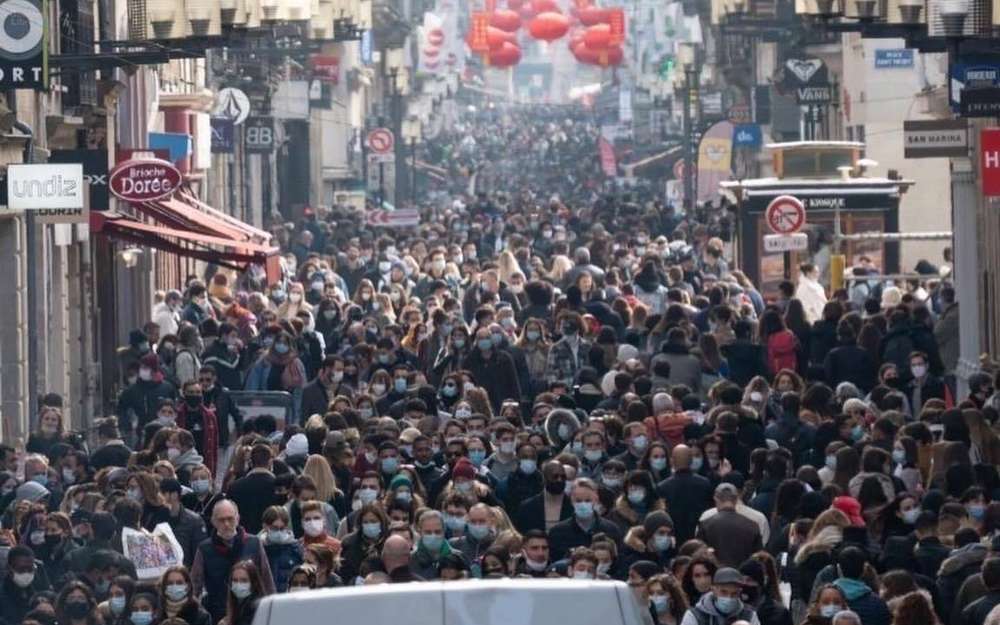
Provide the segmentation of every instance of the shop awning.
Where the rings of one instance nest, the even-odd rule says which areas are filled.
[[[182,190],[179,194],[180,198],[192,206],[197,208],[211,216],[224,222],[244,233],[251,240],[263,244],[269,243],[273,236],[265,231],[257,228],[225,213],[214,208],[198,199],[194,194],[186,190]]]
[[[273,246],[194,230],[144,223],[128,217],[109,213],[90,212],[90,225],[93,232],[141,245],[145,245],[158,249],[240,270],[248,263],[265,264],[269,257],[276,255],[279,250]]]

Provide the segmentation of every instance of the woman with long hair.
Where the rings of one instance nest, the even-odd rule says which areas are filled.
[[[704,554],[693,557],[684,574],[681,585],[687,597],[689,605],[696,605],[700,598],[711,590],[714,576],[716,571],[719,567],[717,561],[711,555]]]
[[[831,508],[818,515],[804,542],[795,555],[794,561],[799,573],[799,587],[793,590],[793,596],[806,600],[810,597],[816,577],[823,568],[835,563],[835,551],[844,541],[843,531],[851,525],[847,516],[839,510]]]
[[[673,575],[665,574],[651,576],[646,582],[646,594],[648,595],[657,625],[677,625],[682,622],[684,615],[688,608],[688,600],[679,582]]]
[[[530,392],[532,397],[545,390],[547,386],[545,382],[547,371],[547,366],[550,343],[547,336],[545,324],[537,318],[530,318],[525,321],[520,334],[516,342],[516,346],[521,349],[524,354],[530,377],[533,382]]]
[[[316,489],[315,499],[335,507],[337,503],[345,498],[344,493],[338,488],[332,468],[324,456],[317,454],[310,454],[307,459],[301,474],[312,479]]]
[[[811,336],[811,325],[808,319],[803,303],[798,299],[792,299],[788,303],[783,319],[787,329],[795,335],[798,341],[797,356],[798,365],[797,370],[801,376],[805,374],[808,366],[809,348]]]
[[[761,317],[759,325],[760,341],[767,349],[767,360],[770,372],[777,378],[778,373],[784,369],[798,371],[800,343],[795,334],[788,330],[777,310],[770,309],[765,311]]]
[[[55,604],[55,614],[57,621],[60,625],[104,625],[97,607],[97,603],[91,589],[84,583],[77,581],[72,581],[65,585],[58,594]]]
[[[702,333],[698,340],[698,353],[701,363],[701,389],[709,389],[714,384],[726,378],[729,374],[728,362],[722,357],[716,337],[710,333]]]
[[[814,601],[810,603],[804,620],[802,620],[800,625],[831,625],[833,617],[839,612],[848,609],[847,600],[842,590],[832,583],[824,585],[820,588]]]
[[[198,598],[193,595],[192,590],[193,586],[190,574],[186,566],[178,565],[167,569],[161,577],[158,585],[159,605],[160,609],[159,620],[177,618],[181,619],[189,625],[212,625],[209,613],[202,607]]]
[[[98,610],[104,623],[120,625],[125,623],[127,607],[135,590],[135,580],[127,575],[119,575],[112,580],[109,585],[107,599],[98,605]]]
[[[251,625],[260,599],[266,595],[257,567],[252,561],[245,560],[235,564],[231,569],[229,587],[227,594],[226,615],[221,622],[225,625]]]
[[[160,523],[169,522],[170,514],[162,495],[155,477],[150,473],[143,471],[130,475],[127,484],[127,494],[129,498],[139,503],[142,507],[141,524],[144,529],[151,531]]]
[[[326,544],[309,544],[305,549],[304,564],[314,567],[316,574],[315,580],[316,588],[341,587],[343,583],[337,572],[340,567],[340,559],[337,553]]]

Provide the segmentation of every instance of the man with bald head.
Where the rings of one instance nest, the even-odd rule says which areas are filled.
[[[672,475],[657,485],[657,492],[665,501],[673,519],[675,536],[678,545],[694,537],[700,516],[712,503],[712,487],[709,479],[691,470],[692,450],[686,445],[681,444],[674,447],[671,454]]]
[[[385,541],[382,552],[382,562],[385,570],[388,574],[390,583],[400,583],[426,581],[425,579],[415,574],[411,568],[410,559],[412,545],[406,538],[400,535],[391,535]]]

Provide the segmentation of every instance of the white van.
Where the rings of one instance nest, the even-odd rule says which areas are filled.
[[[557,579],[499,579],[463,581],[370,585],[273,595],[260,602],[253,625],[329,625],[333,623],[354,623],[368,625],[563,625],[578,623],[608,625],[641,625],[643,621],[632,591],[622,582]]]

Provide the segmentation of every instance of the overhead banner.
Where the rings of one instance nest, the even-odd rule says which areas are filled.
[[[717,199],[719,194],[719,183],[731,179],[732,153],[734,130],[734,125],[727,121],[721,121],[714,124],[704,133],[698,148],[697,171],[697,190],[696,197],[698,202],[708,202]]]
[[[48,10],[46,0],[0,0],[0,12],[4,16],[0,24],[0,89],[24,89],[47,90],[49,86],[48,65]]]

